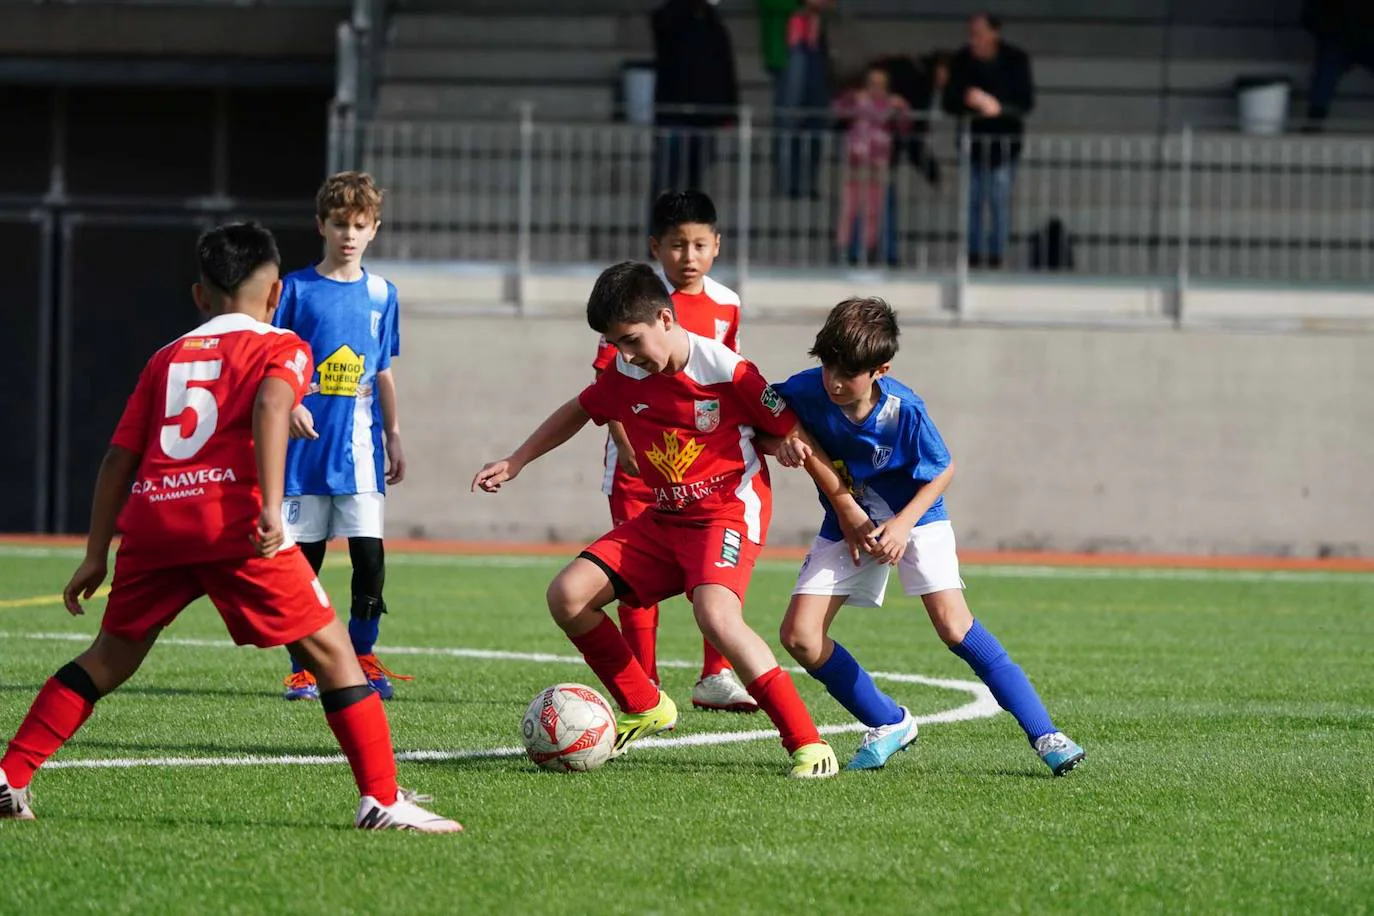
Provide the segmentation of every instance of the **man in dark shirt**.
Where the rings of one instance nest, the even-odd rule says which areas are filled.
[[[666,0],[652,14],[656,77],[655,96],[657,135],[651,197],[667,189],[702,190],[703,174],[711,154],[711,131],[735,120],[739,97],[734,57],[729,32],[710,0]]]
[[[1024,51],[1001,40],[1001,19],[982,11],[969,19],[968,44],[955,55],[943,97],[944,110],[962,119],[962,129],[968,131],[970,144],[968,252],[970,266],[1000,267],[1009,237],[1009,205],[1015,168],[1021,152],[1025,116],[1034,107],[1034,87],[1029,56]],[[985,205],[990,217],[990,225],[985,231],[983,218]]]

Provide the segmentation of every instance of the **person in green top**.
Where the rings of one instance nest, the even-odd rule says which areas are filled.
[[[773,80],[775,92],[774,99],[776,105],[782,75],[787,66],[789,52],[787,39],[788,21],[799,5],[798,0],[756,0],[760,46],[765,68]]]

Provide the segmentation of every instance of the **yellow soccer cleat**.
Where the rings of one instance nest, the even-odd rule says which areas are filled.
[[[617,715],[615,744],[611,755],[611,759],[621,756],[634,741],[672,730],[676,726],[678,717],[677,709],[671,698],[665,693],[660,691],[658,704],[649,710],[638,713],[626,713],[622,712]]]
[[[804,779],[815,779],[832,777],[838,775],[840,770],[836,756],[832,748],[827,743],[823,742],[802,746],[791,754],[793,764],[789,774],[789,778]]]

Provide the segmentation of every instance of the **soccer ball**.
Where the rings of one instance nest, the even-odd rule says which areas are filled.
[[[560,683],[541,691],[530,704],[522,722],[522,735],[527,754],[532,762],[545,769],[557,771],[589,771],[601,766],[610,758],[616,737],[615,715],[607,701],[594,689],[575,683]]]

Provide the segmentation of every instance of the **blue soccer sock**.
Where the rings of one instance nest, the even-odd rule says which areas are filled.
[[[291,662],[291,670],[294,675],[305,670],[303,665],[294,656],[290,656]]]
[[[833,652],[828,660],[809,674],[824,685],[829,693],[858,720],[870,728],[894,724],[902,720],[903,712],[893,699],[879,690],[870,675],[839,643],[835,641]]]
[[[348,623],[348,630],[355,653],[360,656],[372,654],[379,635],[380,617],[367,617],[351,616]]]
[[[1001,707],[1013,715],[1032,744],[1041,736],[1056,731],[1050,716],[1034,688],[1018,664],[1012,661],[1006,651],[994,636],[976,620],[962,642],[949,648],[967,663],[978,677],[986,684]]]

